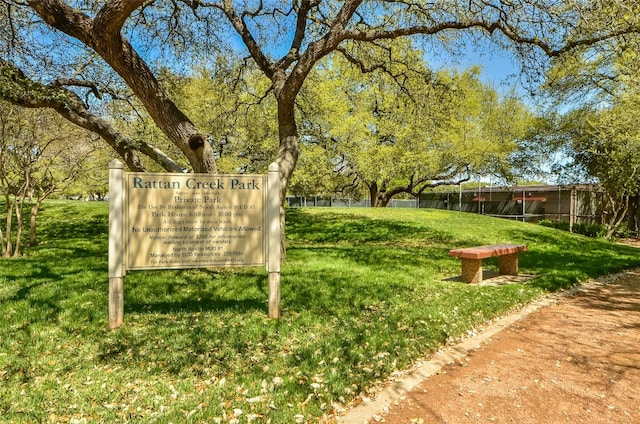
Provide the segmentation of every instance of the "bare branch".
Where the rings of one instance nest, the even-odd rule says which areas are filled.
[[[102,99],[102,95],[100,91],[95,83],[89,81],[72,78],[59,78],[54,81],[51,85],[51,87],[55,87],[72,86],[89,88],[91,93],[93,93],[96,98]]]
[[[242,39],[252,57],[258,66],[265,74],[268,78],[272,79],[275,72],[273,65],[263,52],[261,48],[251,33],[244,20],[244,14],[242,17],[238,15],[231,0],[223,0],[222,4],[212,4],[212,6],[217,8],[223,12],[236,31]]]
[[[385,64],[381,63],[376,63],[370,66],[368,66],[362,61],[352,55],[350,51],[343,47],[340,46],[336,48],[337,52],[341,53],[344,58],[350,63],[355,66],[359,69],[361,73],[365,74],[374,72],[378,70],[387,71]]]
[[[632,26],[616,31],[603,34],[596,37],[592,36],[568,42],[558,48],[554,47],[549,43],[537,36],[529,37],[520,34],[513,27],[504,22],[489,22],[481,20],[470,20],[466,21],[447,21],[431,26],[414,26],[389,30],[380,29],[362,30],[347,30],[340,35],[342,40],[356,40],[369,42],[382,39],[393,39],[406,36],[417,35],[434,35],[448,31],[457,30],[482,29],[490,35],[497,31],[501,33],[509,39],[517,44],[534,46],[540,48],[548,57],[556,57],[580,47],[592,45],[602,41],[638,31],[638,27]]]
[[[320,1],[303,0],[300,5],[300,6],[296,11],[297,16],[296,23],[296,28],[290,49],[287,53],[275,66],[282,69],[287,69],[294,61],[298,60],[301,46],[306,34],[306,29],[308,17],[310,10],[320,4]]]

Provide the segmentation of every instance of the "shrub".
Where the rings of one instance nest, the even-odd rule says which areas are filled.
[[[558,221],[553,221],[546,219],[538,222],[540,225],[551,228],[559,229],[565,231],[569,231],[570,227],[568,222]]]
[[[579,234],[594,238],[602,238],[606,236],[607,232],[606,227],[601,224],[593,224],[577,223],[573,225],[573,233]]]
[[[638,236],[638,234],[633,231],[627,224],[621,224],[616,230],[614,234],[615,239],[616,238],[630,238]]]
[[[607,232],[605,226],[601,224],[593,223],[589,224],[585,223],[575,223],[573,226],[573,233],[579,234],[590,237],[595,238],[604,238]],[[559,222],[548,220],[542,220],[537,223],[543,226],[557,229],[565,231],[569,231],[571,229],[569,223],[561,221]]]

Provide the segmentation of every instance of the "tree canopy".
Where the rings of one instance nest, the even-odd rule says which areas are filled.
[[[175,1],[89,1],[31,0],[26,2],[7,0],[2,13],[3,69],[23,71],[21,81],[14,71],[10,79],[24,89],[29,81],[39,88],[57,89],[58,97],[70,102],[69,88],[95,96],[86,106],[95,105],[100,97],[120,98],[127,95],[125,88],[137,97],[162,131],[181,149],[196,171],[214,170],[213,156],[202,134],[169,97],[159,80],[155,60],[180,70],[204,58],[202,49],[207,48],[207,55],[215,55],[215,47],[233,36],[240,40],[264,75],[272,81],[271,89],[278,102],[280,114],[294,112],[292,103],[308,75],[320,59],[337,50],[362,67],[367,67],[366,53],[379,47],[379,41],[414,35],[426,35],[434,48],[455,37],[458,30],[470,30],[491,36],[499,43],[513,41],[522,55],[530,55],[534,46],[549,55],[556,56],[575,47],[635,30],[634,16],[620,15],[611,25],[597,29],[590,26],[598,11],[591,5],[580,6],[574,2],[468,2],[346,1],[342,2],[305,0],[289,2]],[[3,96],[28,106],[36,93],[27,91],[18,96],[19,86],[5,90]],[[286,117],[281,117],[281,139],[286,132]],[[607,2],[607,8],[624,7],[623,2]]]
[[[496,92],[480,81],[477,67],[461,73],[453,70],[434,72],[427,67],[419,51],[406,45],[392,49],[391,64],[385,71],[377,70],[363,76],[352,64],[339,57],[328,60],[309,79],[312,83],[301,93],[302,123],[302,163],[294,177],[294,187],[304,192],[309,184],[319,190],[311,195],[361,188],[370,196],[372,206],[385,206],[391,198],[402,193],[416,197],[425,190],[443,184],[457,184],[470,178],[471,174],[500,174],[503,178],[509,166],[508,159],[529,124],[530,116],[527,107],[515,98],[500,99]],[[323,169],[334,170],[334,178],[318,178]],[[333,190],[313,184],[319,180],[321,185],[333,180]]]
[[[0,225],[0,241],[2,256],[19,256],[21,252],[21,237],[24,226],[23,206],[31,206],[30,227],[30,245],[36,245],[36,218],[42,201],[54,193],[63,191],[83,176],[89,175],[92,170],[89,163],[96,160],[97,148],[85,131],[64,121],[60,116],[47,110],[26,111],[0,100],[0,194],[3,198],[6,210],[5,225]]]
[[[555,169],[581,181],[591,180],[599,184],[607,201],[605,219],[608,236],[612,235],[628,216],[627,212],[640,210],[640,180],[638,162],[639,135],[636,126],[638,119],[638,102],[640,90],[640,38],[636,32],[605,40],[599,44],[578,46],[571,54],[554,58],[546,75],[545,91],[551,99],[547,133],[553,135],[545,140],[548,149],[554,147],[562,153],[556,155],[560,160]],[[610,9],[621,5],[611,2],[602,4],[602,14],[593,15],[592,22],[606,27],[638,15],[640,8],[639,2],[629,2],[619,9]],[[637,232],[637,219],[633,227]]]
[[[363,72],[387,65],[385,41],[414,36],[427,52],[455,50],[455,42],[462,37],[485,37],[500,47],[514,50],[532,79],[541,74],[543,56],[560,57],[583,47],[612,43],[638,31],[637,5],[618,0],[599,2],[576,2],[572,0],[468,1],[349,0],[345,1],[315,0],[269,1],[138,0],[120,1],[4,0],[0,15],[0,97],[20,106],[51,108],[78,125],[96,132],[115,149],[131,169],[144,170],[139,154],[146,155],[167,170],[182,171],[181,161],[158,146],[138,138],[133,138],[104,115],[105,102],[113,100],[142,105],[145,112],[195,172],[217,172],[216,148],[206,135],[171,97],[159,77],[159,68],[168,66],[179,72],[186,72],[199,62],[207,64],[227,45],[226,54],[242,57],[248,55],[270,83],[264,95],[274,96],[277,111],[278,147],[274,159],[280,166],[282,205],[299,156],[300,140],[296,109],[297,98],[307,78],[320,61],[333,53],[341,54]],[[136,112],[133,108],[129,119],[135,119]]]

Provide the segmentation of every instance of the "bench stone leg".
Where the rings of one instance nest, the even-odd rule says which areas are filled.
[[[482,283],[482,259],[470,259],[462,258],[462,280],[467,283]]]
[[[507,275],[518,275],[518,252],[513,254],[505,255],[499,257],[499,270],[500,274]]]

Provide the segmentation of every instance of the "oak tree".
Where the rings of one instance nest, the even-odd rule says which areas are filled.
[[[407,45],[400,49],[390,48],[391,63],[384,72],[376,71],[363,75],[351,64],[336,56],[310,77],[314,84],[304,90],[300,103],[303,111],[303,128],[301,158],[303,162],[293,179],[298,186],[301,175],[316,175],[323,169],[337,174],[333,181],[337,188],[351,188],[362,187],[371,200],[371,206],[386,206],[393,197],[402,194],[417,197],[426,190],[441,185],[459,184],[469,179],[471,175],[499,174],[502,178],[510,168],[509,157],[529,126],[531,115],[526,106],[514,96],[499,96],[497,92],[480,81],[478,67],[462,72],[451,70],[431,71],[422,58],[421,52]],[[317,148],[321,146],[326,151],[323,157]],[[313,160],[306,160],[305,155],[311,155]]]
[[[636,33],[630,33],[623,36],[604,40],[599,44],[578,46],[568,54],[556,58],[551,62],[552,66],[547,73],[544,87],[556,116],[549,120],[552,132],[550,145],[554,145],[562,154],[555,156],[562,159],[557,168],[565,172],[572,170],[583,179],[590,179],[600,184],[606,200],[604,222],[607,228],[607,236],[611,237],[626,219],[633,230],[637,232],[640,215],[640,182],[638,163],[639,134],[637,130],[640,83],[640,36]],[[600,13],[590,15],[590,21],[602,27],[620,27],[622,23],[632,21],[640,12],[640,4],[636,2],[614,2],[603,2]]]
[[[123,83],[137,97],[155,123],[188,160],[195,172],[216,172],[215,150],[205,135],[167,94],[150,63],[156,60],[183,69],[189,57],[201,57],[229,39],[242,45],[234,50],[238,55],[248,54],[271,84],[269,91],[276,101],[279,144],[275,160],[280,166],[282,204],[300,153],[299,127],[296,118],[296,99],[310,73],[322,59],[336,51],[363,69],[386,65],[368,63],[369,52],[383,41],[415,36],[423,40],[426,49],[443,50],[461,36],[484,37],[519,54],[525,67],[536,70],[540,51],[548,56],[559,56],[580,46],[589,45],[638,31],[637,14],[625,14],[626,1],[593,2],[521,0],[516,2],[475,0],[468,1],[356,0],[337,1],[309,0],[275,1],[135,0],[121,1],[4,0],[0,18],[2,43],[0,97],[24,106],[53,108],[75,123],[97,131],[126,157],[131,168],[138,166],[135,156],[143,147],[168,169],[181,168],[163,152],[138,140],[130,140],[107,125],[91,107],[95,98],[107,96],[111,88]],[[617,18],[604,27],[600,16],[602,11]],[[94,97],[83,99],[77,94],[82,91]]]

